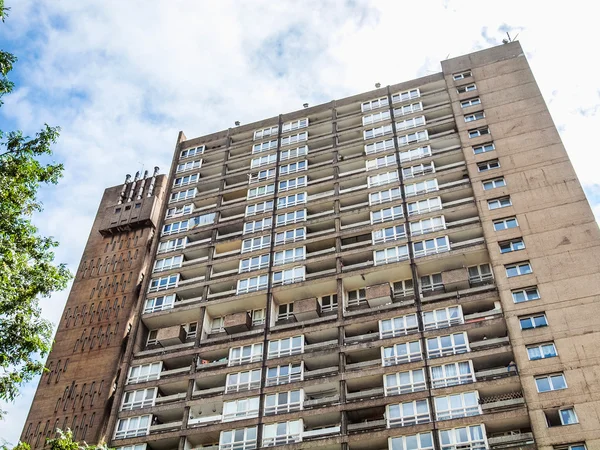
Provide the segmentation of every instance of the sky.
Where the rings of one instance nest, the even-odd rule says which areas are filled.
[[[235,121],[247,123],[303,108],[302,103],[313,105],[373,89],[375,83],[393,84],[440,71],[441,60],[501,44],[507,32],[520,41],[597,219],[600,221],[600,158],[588,132],[600,129],[600,91],[596,50],[600,41],[594,2],[574,0],[567,3],[517,0],[487,1],[422,0],[418,2],[353,0],[250,1],[136,0],[4,0],[11,9],[7,22],[0,25],[0,48],[14,53],[20,58],[12,75],[17,87],[0,109],[0,130],[20,129],[33,136],[44,123],[61,126],[61,136],[54,148],[54,158],[65,164],[65,176],[57,187],[44,187],[39,194],[46,210],[33,218],[41,233],[59,239],[56,260],[76,270],[104,188],[122,183],[126,174],[158,166],[167,173],[179,130],[190,138],[232,127]],[[23,387],[21,396],[12,404],[0,404],[9,413],[0,424],[0,440],[17,443],[37,385],[37,380]],[[57,324],[69,290],[42,300],[43,316]]]

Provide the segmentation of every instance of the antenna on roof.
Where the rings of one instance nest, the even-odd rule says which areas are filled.
[[[506,44],[512,42],[516,40],[519,34],[518,32],[513,39],[507,31],[507,38],[503,39],[503,44]]]
[[[376,88],[380,88],[381,85],[378,81],[376,84],[375,82],[375,86]]]
[[[235,125],[238,126],[240,126],[240,121],[235,121]]]
[[[304,103],[303,106],[304,108],[308,108],[309,104],[308,103]]]

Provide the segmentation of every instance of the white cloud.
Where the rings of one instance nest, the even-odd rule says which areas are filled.
[[[6,98],[0,114],[31,134],[44,122],[61,125],[62,133],[55,157],[66,164],[66,174],[59,186],[44,191],[45,211],[37,220],[42,232],[55,235],[62,243],[56,258],[76,268],[104,187],[120,183],[126,172],[159,165],[167,171],[178,130],[183,129],[189,138],[233,126],[235,119],[245,123],[300,108],[303,102],[316,104],[371,89],[374,83],[392,84],[440,70],[438,61],[500,43],[505,29],[519,37],[580,178],[587,187],[598,182],[599,153],[590,146],[589,130],[600,128],[595,60],[588,52],[597,45],[596,14],[586,12],[588,3],[570,2],[541,15],[548,3],[507,0],[503,2],[451,1],[400,2],[396,1],[302,1],[205,2],[183,1],[157,2],[112,0],[101,2],[21,0],[9,3],[12,13],[0,32],[0,38],[14,47],[20,59],[17,69],[22,78],[17,92]],[[30,388],[9,410],[8,420],[0,423],[0,435],[15,443],[33,392]],[[63,292],[44,302],[44,313],[56,323],[66,296]],[[560,19],[549,21],[548,14]],[[594,206],[598,218],[600,206]]]

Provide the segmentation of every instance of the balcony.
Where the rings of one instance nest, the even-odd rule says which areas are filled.
[[[525,405],[525,402],[522,391],[514,391],[516,392],[511,392],[494,395],[487,397],[480,397],[480,403],[484,413],[495,412],[517,408]]]
[[[529,432],[520,433],[509,434],[502,436],[498,436],[488,437],[488,444],[491,449],[504,449],[517,447],[521,448],[525,445],[531,445],[535,443],[533,436],[533,433]]]

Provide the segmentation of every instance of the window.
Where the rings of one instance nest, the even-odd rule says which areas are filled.
[[[289,444],[302,441],[303,424],[302,420],[293,420],[295,421],[290,421],[263,425],[263,429],[262,446],[265,447],[279,446],[280,445]]]
[[[241,253],[245,253],[269,247],[271,242],[271,235],[263,235],[265,236],[260,236],[243,240],[242,245]]]
[[[474,146],[473,149],[474,154],[481,154],[487,152],[489,152],[495,150],[495,145],[492,143],[486,143],[488,144],[477,145],[479,146]],[[498,166],[499,168],[499,163]]]
[[[196,338],[198,327],[198,323],[196,322],[191,322],[193,323],[184,324],[182,325],[186,333],[186,339]]]
[[[446,420],[483,414],[482,413],[479,403],[479,397],[477,391],[463,393],[440,397],[435,397],[434,400],[437,420]]]
[[[306,132],[302,132],[297,134],[281,138],[281,146],[283,146],[292,145],[300,142],[305,141],[308,139],[308,133]]]
[[[398,137],[398,146],[404,146],[423,141],[429,139],[427,130],[423,130],[425,131],[420,131],[401,136]]]
[[[171,194],[169,201],[170,202],[176,202],[180,201],[194,198],[196,194],[197,190],[196,188],[192,188],[192,189],[185,190],[177,192]]]
[[[171,223],[163,226],[162,233],[163,236],[179,233],[187,230],[189,226],[189,219],[185,220]]]
[[[438,253],[450,250],[450,244],[447,236],[429,239],[423,241],[413,242],[413,251],[415,257],[420,257]]]
[[[458,73],[453,74],[453,80],[455,81],[464,79],[472,76],[472,74],[471,70],[466,70],[466,71]]]
[[[139,416],[121,419],[119,419],[116,429],[114,438],[117,439],[130,438],[140,436],[144,436],[148,434],[148,432],[151,420],[151,415],[146,415],[142,416]]]
[[[175,294],[170,295],[146,299],[145,305],[144,314],[146,314],[173,308],[174,303],[177,299]]]
[[[358,306],[366,301],[366,290],[363,288],[354,290],[347,292],[347,299],[348,307],[354,306]]]
[[[284,161],[290,159],[307,155],[308,151],[308,146],[304,145],[305,146],[301,146],[294,149],[282,150],[280,153],[280,161]]]
[[[236,293],[240,294],[258,291],[259,290],[266,289],[268,284],[268,275],[264,274],[246,279],[238,280],[237,288]]]
[[[164,253],[185,248],[187,242],[187,238],[180,238],[171,240],[168,241],[160,242],[157,250],[157,254]]]
[[[395,281],[392,286],[394,295],[403,297],[412,296],[414,295],[413,283],[412,279],[406,279],[408,280]]]
[[[369,160],[366,161],[366,171],[387,167],[396,164],[396,157],[394,153],[390,155],[383,156],[375,159]]]
[[[375,205],[391,201],[396,199],[401,198],[401,192],[399,187],[395,187],[397,188],[392,188],[384,191],[374,192],[369,194],[369,205]]]
[[[396,206],[387,208],[377,211],[371,211],[370,216],[371,214],[371,224],[380,223],[395,220],[403,217],[403,213],[402,206]]]
[[[531,264],[527,261],[523,262],[507,265],[505,267],[507,277],[513,277],[532,273],[532,269]],[[534,289],[535,292],[527,292],[526,296],[523,297],[519,296],[519,298],[523,298],[519,301],[522,301],[539,298],[539,293],[537,293],[537,289]],[[516,302],[515,292],[513,292],[513,298]],[[533,295],[533,298],[524,298],[530,296],[528,295]]]
[[[261,269],[269,266],[270,254],[266,254],[262,255],[240,260],[238,273],[243,273]]]
[[[282,271],[276,272],[273,273],[273,285],[282,285],[294,283],[301,282],[305,280],[305,266],[299,266],[291,269],[287,269]]]
[[[247,199],[251,199],[268,195],[273,194],[275,190],[275,184],[270,184],[262,186],[261,186],[249,189],[247,193]]]
[[[389,171],[391,172],[386,172],[374,175],[368,177],[368,186],[369,188],[378,186],[399,181],[398,171]]]
[[[154,402],[156,397],[157,392],[157,388],[149,388],[145,389],[132,391],[125,391],[123,399],[121,409],[121,411],[138,409],[151,406],[154,406]]]
[[[388,427],[403,426],[408,426],[417,424],[430,422],[431,420],[429,409],[429,405],[427,400],[418,400],[397,404],[389,405],[386,407],[387,411],[386,416],[388,424]]]
[[[395,148],[393,139],[389,139],[385,140],[379,141],[373,143],[365,144],[365,154],[368,155],[374,154],[385,151],[390,150]]]
[[[477,89],[475,83],[470,83],[472,84],[469,84],[457,87],[457,93],[460,94],[464,93],[469,92],[475,91]]]
[[[422,360],[422,357],[420,341],[415,341],[411,342],[399,343],[389,347],[382,347],[382,365],[383,367],[409,362]]]
[[[471,106],[480,105],[481,103],[481,101],[479,97],[473,97],[473,98],[462,101],[461,102],[461,106],[462,108],[466,108]]]
[[[270,155],[259,156],[261,157],[253,158],[251,161],[251,168],[255,168],[260,167],[266,165],[275,163],[277,159],[277,155],[275,154],[268,154]]]
[[[277,207],[278,209],[295,206],[297,205],[306,203],[307,195],[305,191],[301,193],[293,194],[286,197],[278,198]]]
[[[416,165],[402,169],[403,177],[404,179],[408,179],[423,175],[430,173],[435,173],[435,167],[433,162],[426,164],[422,164]]]
[[[389,450],[434,450],[433,440],[433,436],[431,432],[424,432],[415,435],[403,436],[389,438]]]
[[[448,335],[429,338],[426,340],[427,348],[427,354],[429,358],[433,358],[464,353],[470,351],[467,335],[465,332]]]
[[[587,448],[585,444],[583,443],[579,444],[574,444],[566,446],[554,447],[555,450],[587,450]]]
[[[289,190],[296,189],[301,187],[305,187],[307,184],[307,176],[299,177],[287,180],[281,181],[279,182],[278,191],[281,192]]]
[[[272,224],[272,217],[267,217],[260,220],[249,222],[244,223],[244,227],[243,234],[253,233],[264,230],[264,229],[271,228]]]
[[[536,386],[539,393],[549,392],[550,391],[566,389],[567,385],[563,372],[558,374],[555,374],[538,377],[535,378]]]
[[[195,174],[188,175],[181,177],[175,179],[173,187],[175,188],[180,187],[194,183],[198,182],[199,178],[199,174],[197,173]]]
[[[387,374],[384,375],[384,391],[386,396],[402,394],[415,392],[425,390],[426,388],[424,369],[417,369],[404,372]]]
[[[561,425],[567,425],[580,423],[579,422],[573,407],[569,407],[571,408],[563,408],[558,410],[560,419]]]
[[[485,115],[483,111],[480,111],[470,114],[464,116],[464,119],[466,123],[476,121],[485,118]]]
[[[408,215],[410,216],[418,214],[426,213],[442,209],[442,203],[440,197],[435,197],[427,199],[409,203],[407,205]]]
[[[442,230],[446,228],[445,220],[444,216],[438,216],[416,222],[410,222],[410,230],[412,236],[416,236],[437,231]]]
[[[469,280],[470,284],[485,283],[485,282],[493,279],[493,275],[491,267],[488,263],[478,265],[474,266],[470,266],[468,269]]]
[[[189,161],[184,163],[178,164],[177,168],[176,169],[176,173],[178,173],[194,169],[200,168],[202,163],[202,160],[197,160],[193,161]]]
[[[285,413],[302,410],[303,390],[294,390],[296,391],[283,392],[267,395],[265,397],[265,415],[269,415]]]
[[[153,363],[134,366],[130,367],[128,376],[127,380],[127,384],[143,382],[152,380],[156,380],[160,378],[160,373],[162,369],[162,362],[157,362]]]
[[[297,210],[282,214],[278,214],[276,218],[276,226],[282,226],[291,224],[299,222],[306,220],[306,208],[301,210]]]
[[[158,345],[158,330],[156,329],[152,329],[154,330],[149,330],[147,337],[146,344],[146,346],[149,346]]]
[[[288,243],[300,241],[305,239],[306,235],[306,228],[299,228],[276,233],[275,238],[275,245],[285,244]]]
[[[177,287],[179,279],[179,274],[174,274],[169,276],[157,278],[151,280],[148,292],[157,292],[162,290],[166,290],[172,288]]]
[[[426,311],[422,313],[424,330],[438,329],[448,327],[455,325],[463,324],[464,320],[461,306],[451,306],[446,308],[433,310],[434,311]]]
[[[424,146],[422,147],[418,147],[414,149],[408,150],[400,153],[400,158],[401,162],[406,162],[431,156],[432,155],[430,146]]]
[[[292,163],[285,165],[279,167],[279,174],[281,175],[285,175],[295,173],[306,170],[308,165],[307,160],[302,160],[304,161],[300,161],[293,163]]]
[[[484,450],[487,448],[486,435],[485,429],[483,424],[475,425],[439,431],[441,446],[441,450],[455,450],[459,449],[478,450]]]
[[[261,182],[275,177],[276,173],[276,169],[275,168],[271,168],[269,169],[265,169],[258,172],[250,175],[249,179],[249,183],[252,183]]]
[[[513,205],[509,196],[505,196],[507,197],[503,197],[495,199],[491,199],[487,201],[488,206],[489,210],[492,210],[507,207]]]
[[[429,180],[407,185],[405,185],[405,194],[407,197],[414,196],[439,190],[437,179]]]
[[[519,318],[521,329],[524,330],[543,327],[547,326],[548,324],[546,317],[544,313],[540,314],[524,317]]]
[[[405,105],[394,109],[394,116],[398,116],[399,117],[404,115],[408,115],[413,113],[422,111],[423,110],[423,106],[421,102]]]
[[[398,240],[406,237],[405,224],[400,224],[402,225],[398,225],[382,229],[373,231],[372,234],[373,244],[376,244]]]
[[[223,316],[219,317],[214,317],[210,322],[210,327],[208,331],[208,334],[214,334],[226,332],[225,331],[224,325],[225,317]]]
[[[393,132],[391,123],[390,124],[378,127],[369,129],[363,131],[363,134],[364,140],[372,139],[373,138],[380,137],[385,135],[390,134]]]
[[[444,286],[442,282],[442,277],[441,273],[433,274],[422,276],[420,280],[421,284],[421,292],[431,292],[444,289]]]
[[[402,245],[380,250],[374,251],[374,265],[388,264],[405,260],[409,258],[408,249],[408,245]]]
[[[300,247],[296,248],[290,249],[275,252],[274,259],[274,265],[281,265],[304,260],[306,257],[306,251],[305,247]]]
[[[252,154],[255,154],[274,149],[278,148],[277,147],[277,140],[272,140],[270,141],[254,144],[252,150]]]
[[[482,183],[483,187],[483,190],[489,190],[497,188],[506,186],[506,182],[503,176],[495,179],[483,181]]]
[[[296,363],[289,363],[291,364],[267,368],[266,386],[280,385],[303,380],[303,362]]]
[[[500,249],[500,253],[507,253],[521,250],[526,248],[523,239],[523,238],[519,238],[509,241],[499,242],[498,244]]]
[[[390,112],[389,110],[385,110],[380,112],[372,114],[365,116],[362,117],[362,125],[364,126],[373,124],[382,121],[390,119]]]
[[[178,207],[168,208],[166,213],[166,217],[164,218],[172,218],[184,215],[187,215],[192,213],[194,208],[194,205],[190,203],[190,204],[183,205]]]
[[[264,308],[262,309],[256,309],[248,312],[251,314],[252,326],[264,325],[265,321],[265,310]]]
[[[245,428],[225,431],[220,432],[219,450],[253,450],[257,448],[257,427],[249,427]]]
[[[162,259],[156,260],[154,266],[153,272],[158,272],[181,267],[183,260],[183,255],[177,255],[179,256],[174,256]]]
[[[361,111],[364,112],[373,110],[381,107],[388,106],[389,102],[388,101],[388,97],[381,97],[381,98],[362,103],[361,107]]]
[[[223,404],[223,410],[222,421],[224,422],[248,418],[257,417],[259,408],[259,397],[253,397],[249,398],[241,399],[230,401],[225,401]]]
[[[517,217],[511,217],[509,218],[499,219],[494,221],[493,223],[494,229],[495,231],[499,231],[518,227],[518,222],[516,218]]]
[[[278,305],[278,309],[277,320],[278,321],[293,319],[294,318],[293,313],[293,302],[290,303]]]
[[[487,127],[480,127],[482,128],[468,130],[469,139],[470,138],[476,138],[481,136],[488,135],[490,134],[489,127],[485,126]]]
[[[404,102],[405,101],[414,99],[420,97],[420,90],[418,89],[413,89],[411,90],[410,90],[398,93],[392,95],[392,103]]]
[[[260,130],[256,130],[254,133],[254,140],[264,139],[272,136],[276,136],[278,134],[279,128],[278,126],[273,126]]]
[[[246,208],[245,215],[247,217],[254,215],[261,214],[272,210],[274,204],[273,200],[268,200],[270,201],[265,201],[260,203],[248,205]]]
[[[381,320],[379,322],[379,329],[380,339],[401,336],[418,331],[417,314],[410,314],[394,318]]]
[[[416,117],[397,122],[396,123],[396,127],[397,131],[401,131],[426,125],[425,115]]]
[[[268,354],[267,358],[269,359],[299,354],[303,353],[304,347],[304,335],[299,335],[301,336],[296,336],[273,341],[269,341],[268,348]]]
[[[194,156],[203,154],[205,149],[205,146],[201,146],[197,147],[184,150],[180,153],[180,157],[181,159]]]
[[[471,361],[463,361],[465,362],[450,363],[438,366],[434,366],[430,368],[432,388],[439,388],[452,386],[474,382],[476,381],[473,366]]]
[[[336,311],[338,307],[338,303],[337,294],[329,294],[331,295],[326,295],[319,298],[319,302],[321,309],[322,312],[325,312]]]
[[[557,356],[557,352],[554,342],[549,342],[551,343],[546,343],[527,346],[527,351],[529,360],[534,360],[550,358]]]
[[[231,366],[260,361],[262,360],[263,351],[263,347],[262,343],[258,343],[254,344],[251,344],[239,347],[230,348],[229,353],[228,365]]]

